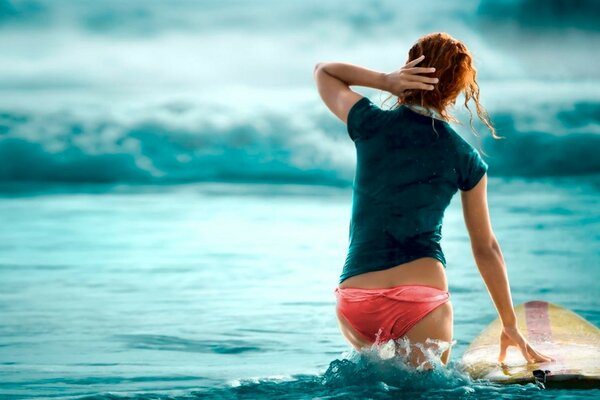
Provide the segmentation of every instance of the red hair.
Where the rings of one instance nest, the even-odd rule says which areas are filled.
[[[435,67],[436,72],[424,74],[424,76],[437,77],[439,81],[432,90],[407,90],[397,99],[396,107],[404,104],[421,106],[437,111],[445,121],[459,122],[455,117],[448,113],[447,108],[454,103],[459,94],[463,93],[465,99],[464,104],[470,114],[470,127],[477,136],[477,132],[473,125],[473,114],[467,103],[473,98],[478,118],[491,130],[493,138],[500,138],[492,125],[488,114],[479,102],[480,90],[476,79],[477,71],[473,64],[473,56],[464,44],[460,41],[443,32],[427,34],[420,38],[409,51],[409,62],[425,54],[425,59],[415,67]]]

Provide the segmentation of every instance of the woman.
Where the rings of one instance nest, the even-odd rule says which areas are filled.
[[[349,250],[336,292],[337,300],[336,311],[342,333],[356,350],[402,337],[415,348],[402,350],[413,366],[422,365],[432,368],[419,348],[428,349],[441,341],[451,343],[453,334],[453,312],[445,273],[446,261],[440,244],[443,213],[454,194],[460,190],[464,216],[475,260],[502,322],[498,362],[504,362],[508,346],[517,346],[528,363],[554,360],[533,349],[518,329],[503,256],[490,224],[486,191],[488,166],[473,147],[452,129],[447,121],[457,121],[446,110],[462,92],[467,110],[469,100],[474,100],[478,116],[497,138],[495,131],[479,101],[479,89],[471,54],[463,43],[443,32],[423,36],[409,51],[409,62],[401,69],[391,73],[383,73],[346,63],[317,63],[314,74],[319,93],[328,108],[347,125],[347,130],[357,149],[357,164],[353,187],[353,200]],[[396,108],[384,110],[350,89],[352,85],[369,87],[386,91],[397,97]],[[441,355],[441,363],[447,364],[451,350],[449,346]]]

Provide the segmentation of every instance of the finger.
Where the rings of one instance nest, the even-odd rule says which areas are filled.
[[[504,362],[504,361],[506,357],[507,351],[507,347],[509,346],[501,346],[498,358],[498,360],[500,363]]]
[[[507,340],[506,340],[501,337],[500,340],[500,350],[498,358],[498,360],[500,363],[504,362],[507,353],[507,349],[509,345]]]
[[[410,74],[427,73],[431,73],[436,71],[437,70],[433,67],[414,67],[410,68],[403,68],[402,72]]]
[[[410,75],[405,75],[405,78],[410,81],[416,81],[435,84],[439,82],[439,79],[437,78],[430,77],[417,75],[413,75],[409,74]]]
[[[426,56],[422,55],[420,56],[414,60],[411,61],[406,64],[405,67],[412,67],[422,61],[425,57]]]
[[[408,81],[410,82],[406,82],[405,89],[409,89],[426,90],[433,90],[435,86],[415,81]]]
[[[557,360],[552,357],[548,356],[541,353],[536,353],[534,356],[537,362],[550,362],[555,361]]]
[[[538,361],[556,361],[556,359],[552,357],[539,352],[532,348],[530,344],[527,344],[527,347],[530,354]]]
[[[546,362],[553,361],[551,358],[546,356],[539,353],[534,353],[530,352],[531,357],[537,362]]]
[[[525,341],[525,340],[521,338],[518,342],[518,346],[523,356],[527,361],[528,363],[532,363],[535,362],[535,358],[530,355],[528,351],[528,345]]]

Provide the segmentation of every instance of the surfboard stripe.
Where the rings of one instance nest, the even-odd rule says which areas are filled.
[[[524,303],[527,329],[527,338],[530,344],[535,345],[545,342],[553,342],[550,317],[549,306],[548,302],[535,300]],[[552,364],[552,374],[567,373],[568,371],[563,357],[554,353],[555,360]],[[538,347],[537,349],[543,353],[543,351]]]
[[[537,343],[545,341],[552,341],[552,337],[551,326],[548,309],[548,303],[544,301],[530,301],[525,303],[525,315],[528,334],[527,335],[530,343]]]

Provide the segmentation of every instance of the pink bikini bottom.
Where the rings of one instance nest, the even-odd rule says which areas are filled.
[[[370,343],[384,343],[391,339],[397,339],[405,335],[414,325],[439,306],[449,301],[450,293],[431,286],[410,284],[386,288],[368,289],[347,287],[343,288],[336,287],[334,291],[337,301],[337,310],[356,331]]]

